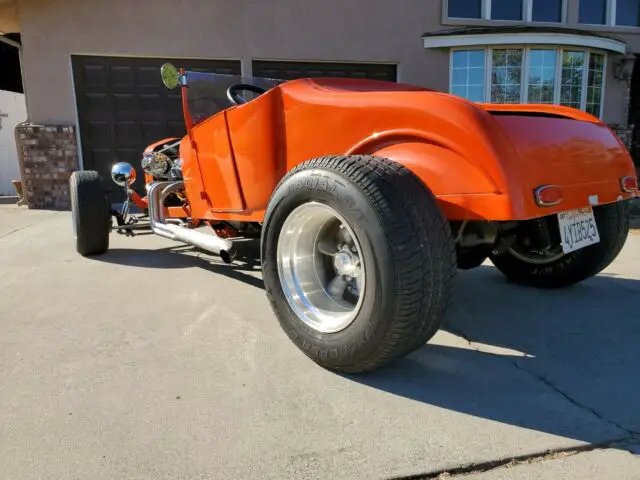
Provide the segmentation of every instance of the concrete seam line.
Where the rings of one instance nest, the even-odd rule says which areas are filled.
[[[636,440],[640,440],[639,436],[628,436],[596,444],[590,444],[582,446],[548,450],[543,452],[490,461],[427,473],[415,475],[398,477],[392,477],[386,480],[442,480],[459,477],[502,469],[510,468],[521,465],[525,465],[563,458],[565,458],[584,453],[611,448],[620,448],[624,445]]]
[[[41,223],[49,221],[54,217],[58,216],[65,212],[56,212],[51,218],[45,219],[35,223],[32,223],[21,226],[4,234],[0,235],[0,239],[7,237],[12,234],[22,230]]]
[[[516,368],[533,376],[561,395],[571,403],[579,408],[586,410],[593,414],[597,418],[610,424],[626,432],[630,435],[640,435],[640,433],[631,429],[625,427],[613,420],[606,418],[595,409],[580,403],[563,391],[547,378],[523,367],[516,362],[512,362]]]
[[[568,401],[578,408],[588,411],[597,418],[627,433],[632,436],[636,435],[640,435],[640,431],[636,431],[625,427],[613,420],[607,418],[600,413],[595,409],[579,402],[566,393],[550,380],[544,376],[539,374],[524,367],[516,360],[512,360],[507,357],[499,355],[493,355],[482,351],[476,348],[473,343],[465,333],[459,330],[455,330],[448,325],[448,330],[464,339],[474,351],[504,360],[510,363],[518,369],[532,376],[562,396]]]

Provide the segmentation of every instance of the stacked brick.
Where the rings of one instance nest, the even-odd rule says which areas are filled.
[[[66,210],[70,209],[69,178],[72,172],[78,169],[78,155],[75,128],[71,126],[38,126],[27,124],[21,124],[16,127],[16,136],[22,176],[24,194],[29,208],[38,209]]]
[[[633,125],[627,124],[609,124],[610,128],[617,134],[620,139],[629,150],[631,150],[633,139]]]

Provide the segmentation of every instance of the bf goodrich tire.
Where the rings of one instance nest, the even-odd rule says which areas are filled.
[[[108,250],[111,220],[108,199],[98,172],[94,171],[79,171],[73,173],[70,178],[70,191],[72,211],[72,219],[77,252],[84,256],[100,255]]]
[[[332,156],[310,160],[296,167],[282,181],[273,194],[265,218],[261,243],[264,279],[268,298],[283,330],[302,351],[320,365],[333,370],[352,373],[374,370],[423,346],[438,330],[444,318],[453,291],[456,272],[455,248],[450,229],[431,191],[405,167],[388,160],[370,156]]]
[[[510,250],[498,255],[490,257],[493,263],[507,278],[515,283],[540,288],[556,288],[565,287],[585,280],[598,274],[608,266],[617,258],[625,243],[629,233],[630,224],[629,203],[625,201],[612,204],[602,205],[594,208],[594,214],[600,237],[600,242],[582,249],[569,253],[550,263],[539,264],[529,263],[513,255]]]

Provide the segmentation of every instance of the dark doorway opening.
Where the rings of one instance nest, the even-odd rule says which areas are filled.
[[[1,68],[0,81],[0,90],[3,90],[18,93],[24,93],[21,74],[19,49],[14,46],[0,41],[0,64]],[[17,43],[21,43],[21,37],[19,33],[8,33],[2,36]]]

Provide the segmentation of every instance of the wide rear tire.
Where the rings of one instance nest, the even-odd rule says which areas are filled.
[[[110,207],[101,177],[96,171],[77,171],[70,176],[70,191],[72,211],[72,219],[77,252],[84,256],[98,255],[107,251],[109,246],[109,238],[111,223]]]
[[[455,249],[449,226],[430,190],[406,168],[389,160],[368,156],[333,156],[310,160],[293,169],[282,181],[273,194],[264,221],[261,247],[264,280],[269,301],[284,331],[302,351],[320,365],[341,372],[360,372],[374,370],[423,346],[439,329],[452,296],[456,271]],[[327,244],[324,238],[338,238],[336,247]],[[328,258],[324,257],[331,248],[337,249]],[[330,235],[331,225],[340,226]],[[338,277],[349,279],[349,285],[341,281]]]
[[[567,254],[552,262],[540,264],[529,263],[513,255],[510,250],[498,255],[493,255],[491,259],[494,265],[510,280],[518,284],[549,289],[564,287],[583,281],[598,274],[613,262],[622,250],[628,236],[630,223],[629,202],[625,201],[612,204],[603,205],[594,208],[594,214],[601,242]]]

